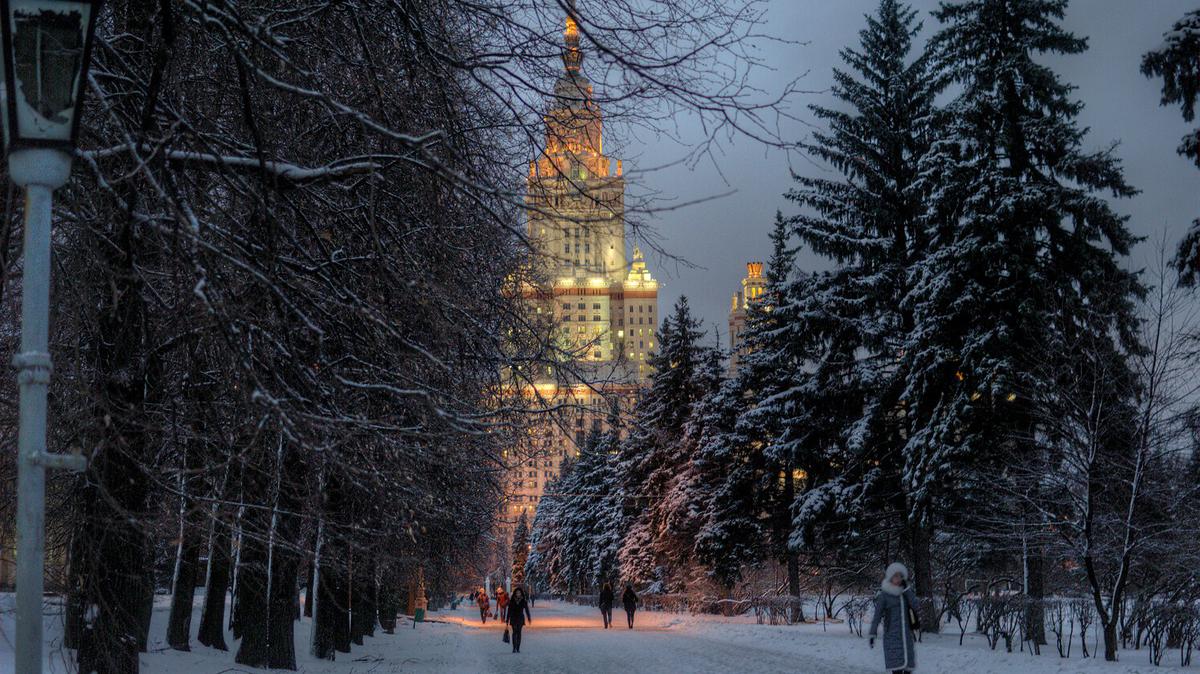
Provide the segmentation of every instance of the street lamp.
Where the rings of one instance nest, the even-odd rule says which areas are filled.
[[[10,179],[25,190],[21,345],[14,359],[20,391],[19,411],[17,549],[17,619],[15,649],[15,672],[37,674],[42,671],[42,617],[44,550],[45,469],[54,468],[79,471],[85,468],[85,457],[46,452],[46,412],[51,363],[48,347],[50,249],[52,192],[68,180],[76,138],[95,22],[102,1],[28,0],[0,0],[0,48],[3,54],[3,99],[0,106]]]

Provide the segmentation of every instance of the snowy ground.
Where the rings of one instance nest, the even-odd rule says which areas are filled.
[[[533,610],[533,623],[526,628],[521,654],[513,654],[501,640],[502,626],[491,622],[481,627],[477,613],[464,607],[429,614],[436,621],[413,626],[405,621],[395,635],[378,634],[335,662],[316,661],[307,655],[308,621],[297,624],[299,668],[309,674],[460,674],[516,672],[543,673],[584,673],[685,672],[696,674],[732,672],[850,674],[881,671],[882,655],[867,648],[866,640],[850,635],[844,625],[760,626],[747,617],[734,619],[639,612],[635,631],[623,628],[624,616],[617,612],[618,628],[604,631],[596,609],[542,600]],[[984,640],[968,635],[965,646],[957,645],[957,635],[928,635],[917,652],[921,671],[984,674],[1081,672],[1099,674],[1200,671],[1148,665],[1145,652],[1124,653],[1125,663],[1112,664],[1096,660],[1062,660],[1052,652],[1038,657],[989,651]],[[259,671],[235,666],[231,654],[195,645],[192,653],[171,652],[163,644],[167,611],[165,596],[155,612],[150,651],[142,657],[143,674],[228,674]],[[11,595],[0,595],[0,674],[13,674]],[[67,673],[66,654],[59,646],[59,617],[47,616],[47,672]]]

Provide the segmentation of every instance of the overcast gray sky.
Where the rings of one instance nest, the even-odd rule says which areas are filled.
[[[1176,108],[1160,108],[1158,83],[1144,78],[1139,71],[1140,55],[1159,44],[1163,32],[1187,11],[1197,6],[1197,0],[1073,0],[1065,26],[1090,40],[1090,49],[1082,55],[1047,59],[1066,81],[1078,86],[1077,97],[1086,104],[1081,123],[1091,128],[1087,147],[1097,149],[1116,141],[1130,183],[1143,191],[1138,197],[1115,204],[1118,211],[1130,215],[1132,231],[1157,239],[1165,229],[1173,247],[1192,219],[1200,214],[1200,172],[1174,152],[1187,128]],[[745,261],[765,259],[769,253],[768,235],[776,209],[788,213],[791,205],[781,197],[790,185],[789,166],[800,173],[817,174],[827,170],[797,156],[790,157],[748,141],[725,142],[715,162],[703,161],[694,168],[672,167],[643,176],[647,187],[685,201],[733,190],[733,195],[699,206],[661,213],[653,223],[666,250],[699,266],[692,268],[652,256],[648,260],[655,275],[666,283],[659,300],[664,312],[684,293],[709,329],[717,325],[724,345],[730,297],[743,277]],[[807,73],[802,85],[808,90],[827,92],[839,49],[856,41],[865,14],[874,10],[878,0],[771,0],[769,32],[804,44],[763,44],[761,54],[776,71],[759,73],[758,82],[765,89],[779,88],[774,79],[789,79]],[[636,162],[655,163],[684,153],[680,146],[664,138],[638,138],[623,148]],[[795,99],[792,112],[810,120],[804,107],[810,103],[832,104],[826,92]],[[926,37],[938,24],[929,14],[938,2],[921,0],[912,3],[924,16]],[[1130,261],[1130,267],[1146,267],[1152,244],[1143,244]],[[824,265],[807,254],[800,263],[811,269]],[[806,133],[806,127],[797,123],[788,130],[798,139]],[[680,131],[684,138],[691,132],[684,121]]]

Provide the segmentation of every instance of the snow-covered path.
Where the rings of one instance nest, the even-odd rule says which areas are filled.
[[[532,610],[534,621],[525,631],[521,654],[512,654],[509,646],[501,642],[502,626],[491,623],[483,628],[464,611],[450,612],[448,622],[459,629],[436,629],[444,625],[419,625],[417,630],[434,628],[440,656],[430,663],[431,671],[516,672],[574,673],[579,672],[693,672],[697,674],[733,672],[818,672],[832,674],[858,674],[875,671],[815,657],[800,656],[783,641],[775,649],[770,641],[747,643],[721,631],[721,625],[709,624],[702,630],[683,629],[681,616],[645,612],[639,613],[635,630],[626,629],[622,612],[615,616],[620,625],[604,631],[598,610],[555,602],[542,601]]]

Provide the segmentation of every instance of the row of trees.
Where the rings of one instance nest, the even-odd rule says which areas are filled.
[[[62,194],[54,228],[52,450],[86,454],[89,469],[78,477],[55,475],[50,487],[49,548],[66,595],[64,643],[84,673],[134,674],[149,642],[155,591],[171,591],[167,645],[187,651],[193,642],[236,650],[233,660],[245,666],[296,669],[295,618],[312,613],[311,653],[328,659],[395,621],[399,603],[423,585],[436,593],[485,573],[508,457],[519,455],[536,405],[510,395],[527,375],[566,360],[549,325],[531,319],[519,292],[537,266],[521,226],[522,178],[543,133],[542,116],[560,66],[562,17],[571,13],[592,52],[610,124],[653,124],[669,110],[701,115],[717,139],[732,130],[767,139],[775,104],[708,63],[755,65],[739,45],[757,31],[755,1],[607,2],[578,10],[573,2],[526,3],[514,0],[162,2],[113,0],[100,18],[75,180]],[[20,219],[11,207],[0,225],[0,361],[16,349]],[[0,452],[0,544],[11,539],[15,490],[14,452]],[[0,425],[15,439],[15,387],[6,377],[0,396]],[[198,586],[207,589],[198,625],[191,624]]]
[[[1165,260],[1153,280],[1129,269],[1126,259],[1137,240],[1109,201],[1134,195],[1111,148],[1087,152],[1072,87],[1038,59],[1048,54],[1082,54],[1088,42],[1061,27],[1067,0],[970,0],[943,3],[934,14],[940,26],[922,50],[913,42],[923,28],[915,11],[896,0],[882,0],[834,76],[837,108],[811,108],[825,126],[805,147],[835,172],[836,178],[800,178],[788,197],[799,213],[776,222],[766,292],[751,308],[739,370],[728,379],[682,303],[663,325],[652,383],[625,438],[596,437],[543,503],[534,527],[530,571],[574,588],[619,575],[669,591],[733,588],[749,569],[774,561],[787,566],[789,593],[800,595],[802,565],[829,583],[870,588],[885,562],[907,561],[934,629],[950,601],[983,578],[1009,578],[1029,599],[1024,634],[1045,644],[1042,598],[1060,590],[1092,598],[1109,658],[1114,660],[1132,596],[1147,603],[1170,587],[1174,597],[1200,597],[1194,574],[1199,549],[1178,533],[1197,520],[1191,397],[1195,392],[1190,296],[1180,290]],[[1146,72],[1165,74],[1164,102],[1182,102],[1188,119],[1195,99],[1194,33],[1177,27],[1164,51],[1146,56]],[[831,271],[809,274],[794,265],[799,245],[830,260]],[[1185,273],[1195,267],[1193,246],[1185,242],[1177,261]]]

